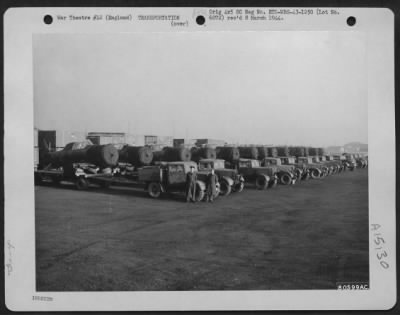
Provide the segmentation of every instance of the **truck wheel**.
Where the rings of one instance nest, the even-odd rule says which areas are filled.
[[[89,185],[88,181],[84,178],[78,178],[76,182],[76,186],[78,190],[84,190],[88,189]]]
[[[280,183],[283,185],[290,185],[292,180],[291,175],[287,173],[283,173],[280,177]]]
[[[269,178],[267,175],[258,175],[256,179],[256,188],[260,190],[264,190],[268,188]]]
[[[148,192],[150,196],[150,197],[155,198],[159,198],[161,194],[161,189],[160,184],[155,182],[151,182],[148,186]]]
[[[243,191],[244,187],[244,182],[241,182],[239,183],[235,185],[234,184],[233,191],[234,192],[239,192]]]
[[[311,177],[312,179],[316,179],[320,177],[321,173],[318,169],[312,169],[310,172]]]
[[[220,183],[220,195],[222,196],[226,196],[230,194],[232,189],[228,182],[224,180],[221,180]]]

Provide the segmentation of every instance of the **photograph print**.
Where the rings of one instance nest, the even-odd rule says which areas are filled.
[[[369,287],[368,131],[367,40],[363,32],[313,31],[275,31],[255,32],[234,31],[230,32],[103,33],[33,34],[33,74],[34,114],[36,291],[190,291],[213,290],[333,290],[355,286],[365,290]]]

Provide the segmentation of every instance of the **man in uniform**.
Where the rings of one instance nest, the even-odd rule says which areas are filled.
[[[187,173],[186,178],[186,202],[193,201],[191,202],[195,202],[196,188],[196,184],[197,176],[195,172],[194,173],[195,168],[192,164],[190,167],[190,172]]]
[[[207,183],[206,181],[207,189],[207,196],[206,198],[207,202],[213,202],[214,196],[216,196],[217,190],[216,192],[216,188],[218,181],[217,175],[215,173],[213,168],[212,168],[210,173],[207,176]]]

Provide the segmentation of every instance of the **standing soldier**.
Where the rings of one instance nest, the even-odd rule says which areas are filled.
[[[210,202],[213,202],[214,196],[216,196],[217,193],[216,188],[218,181],[217,175],[215,173],[213,168],[212,167],[210,174],[208,174],[207,179],[207,183],[206,181],[207,187],[207,196],[206,200]]]
[[[186,178],[186,202],[193,201],[191,202],[195,202],[196,187],[196,183],[197,177],[195,171],[194,173],[195,168],[192,164],[190,167],[190,172],[187,173]]]

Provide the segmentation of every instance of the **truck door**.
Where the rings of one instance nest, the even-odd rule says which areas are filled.
[[[183,165],[169,165],[168,168],[168,180],[170,185],[176,185],[185,184],[186,180],[186,174]]]

